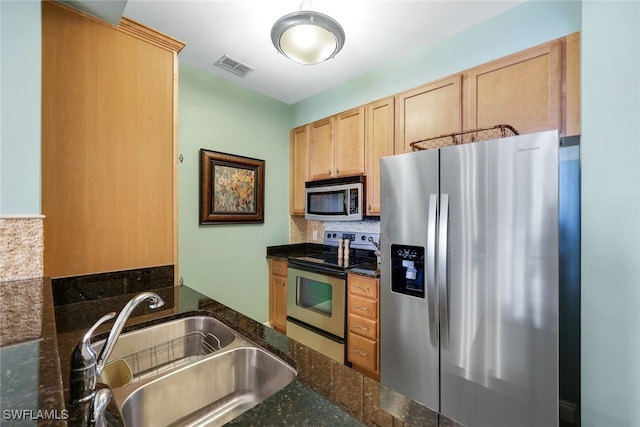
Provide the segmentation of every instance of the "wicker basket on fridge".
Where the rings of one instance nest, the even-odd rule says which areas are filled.
[[[475,129],[453,133],[416,141],[409,143],[413,151],[417,151],[475,142],[514,136],[520,134],[511,125],[505,124],[501,124],[490,127]]]

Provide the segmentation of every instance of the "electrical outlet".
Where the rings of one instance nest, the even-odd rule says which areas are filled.
[[[313,241],[317,241],[318,237],[318,233],[317,230],[313,230],[312,235],[312,237]]]

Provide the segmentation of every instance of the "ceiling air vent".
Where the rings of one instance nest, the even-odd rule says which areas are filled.
[[[215,64],[215,65],[236,75],[240,77],[244,77],[255,70],[255,69],[232,58],[224,54]]]

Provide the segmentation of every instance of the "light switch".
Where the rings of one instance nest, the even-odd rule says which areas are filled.
[[[315,241],[317,241],[318,237],[318,233],[317,230],[313,230],[312,235],[312,239]]]

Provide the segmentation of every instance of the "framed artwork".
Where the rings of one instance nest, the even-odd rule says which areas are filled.
[[[202,149],[200,149],[200,224],[257,223],[264,223],[264,177],[265,161],[257,159]]]

